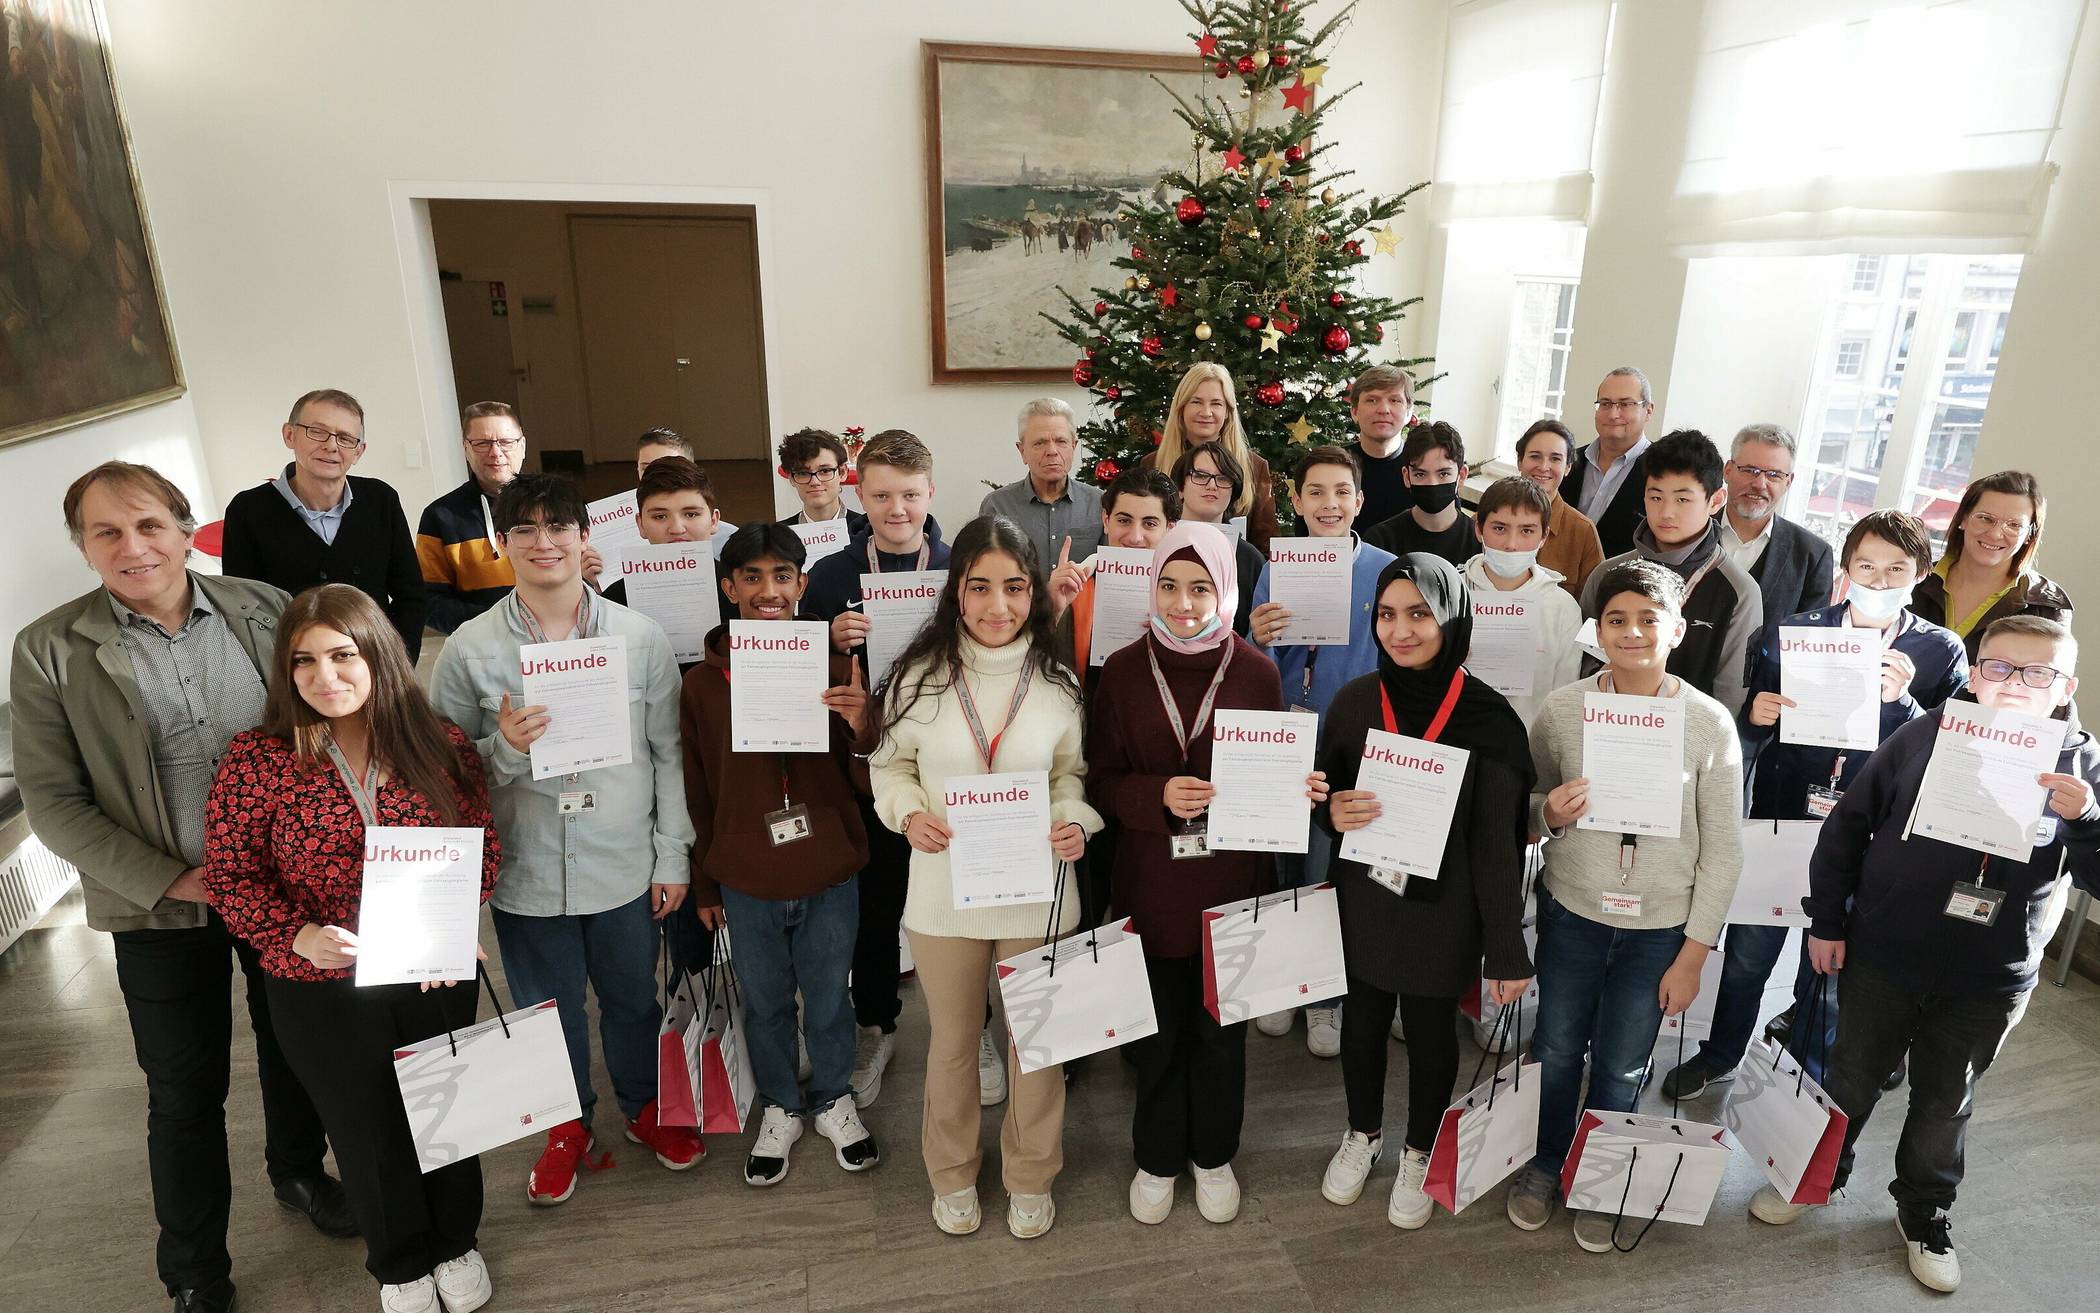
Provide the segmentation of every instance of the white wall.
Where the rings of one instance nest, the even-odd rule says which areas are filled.
[[[367,404],[372,448],[359,472],[395,481],[412,508],[457,478],[456,440],[409,334],[410,311],[426,293],[406,281],[388,191],[422,179],[548,189],[702,187],[751,191],[764,197],[764,299],[774,427],[906,426],[932,439],[940,460],[938,514],[957,525],[973,514],[985,480],[1017,477],[1011,418],[1036,387],[930,384],[921,39],[1170,51],[1189,49],[1187,16],[1170,0],[1078,0],[1031,6],[940,0],[850,5],[804,0],[733,6],[653,0],[585,7],[545,0],[460,0],[448,4],[268,5],[232,0],[108,0],[115,61],[136,149],[212,475],[219,487],[240,487],[274,466],[283,407],[307,387],[345,386]],[[1364,79],[1329,124],[1364,184],[1389,191],[1429,175],[1444,8],[1437,0],[1380,0],[1360,6],[1324,84],[1331,93]],[[1376,262],[1374,291],[1403,296],[1421,289],[1421,227],[1403,218],[1401,256]],[[1407,326],[1386,341],[1388,355],[1413,354],[1416,335]]]
[[[1670,388],[1649,431],[1656,436],[1673,429],[1694,428],[1706,432],[1725,451],[1735,431],[1752,422],[1773,422],[1798,432],[1817,362],[1821,331],[1836,291],[1832,261],[1850,266],[1845,257],[1724,257],[1687,261],[1675,350],[1669,369]]]

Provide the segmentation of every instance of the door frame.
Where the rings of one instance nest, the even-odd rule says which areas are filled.
[[[466,478],[464,456],[456,437],[460,404],[454,383],[428,203],[433,200],[527,201],[590,204],[665,204],[742,207],[751,213],[757,247],[765,403],[768,415],[781,414],[780,355],[774,336],[780,321],[776,281],[765,276],[773,264],[773,197],[770,189],[474,180],[390,180],[386,188],[399,259],[422,418],[422,447],[410,451],[410,469],[429,461],[439,490]],[[784,480],[774,489],[776,509],[786,514],[782,499],[793,500]]]

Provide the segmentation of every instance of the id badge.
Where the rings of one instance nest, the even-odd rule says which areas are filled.
[[[558,815],[567,816],[594,813],[596,806],[595,790],[562,791],[558,797]]]
[[[1382,887],[1394,894],[1404,896],[1409,877],[1406,873],[1374,866],[1366,868],[1371,879]]]
[[[1171,856],[1177,860],[1204,858],[1211,856],[1207,840],[1207,817],[1199,817],[1182,822],[1181,828],[1170,836]]]
[[[1636,917],[1641,914],[1642,896],[1636,893],[1605,892],[1601,896],[1601,913],[1607,916]]]
[[[765,814],[764,818],[768,827],[770,840],[773,846],[781,846],[808,838],[811,832],[809,810],[807,804],[797,804]]]
[[[1953,888],[1943,914],[1956,920],[1988,927],[1994,924],[2005,896],[2005,892],[1967,882],[1957,882]]]
[[[1824,820],[1831,815],[1842,796],[1841,791],[1822,786],[1813,786],[1808,790],[1806,808],[1809,819]]]

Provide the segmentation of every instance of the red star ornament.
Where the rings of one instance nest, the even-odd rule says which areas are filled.
[[[1199,54],[1206,59],[1215,55],[1219,41],[1213,34],[1206,32],[1198,38],[1196,44]]]
[[[1281,94],[1284,105],[1302,114],[1308,111],[1313,91],[1312,86],[1308,85],[1301,74],[1298,80],[1291,86],[1283,89]]]
[[[1234,146],[1223,153],[1223,161],[1226,171],[1236,173],[1242,170],[1246,161],[1246,156]]]
[[[1178,300],[1178,291],[1170,282],[1159,289],[1159,299],[1162,306],[1170,308],[1175,306]]]

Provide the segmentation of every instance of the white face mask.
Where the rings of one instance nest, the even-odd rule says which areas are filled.
[[[1523,576],[1535,566],[1540,549],[1536,548],[1521,552],[1501,550],[1482,546],[1481,556],[1487,569],[1496,576],[1507,579]]]
[[[1875,588],[1853,582],[1846,595],[1847,603],[1860,619],[1876,623],[1886,622],[1896,617],[1910,602],[1915,584],[1906,585],[1900,588]]]

